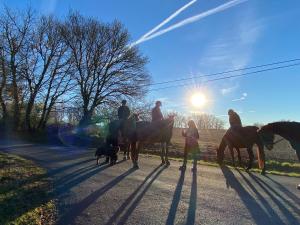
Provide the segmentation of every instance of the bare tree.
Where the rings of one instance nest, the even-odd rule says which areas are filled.
[[[197,125],[198,129],[224,129],[225,122],[217,117],[213,115],[207,114],[202,114],[200,115],[193,115],[192,117],[195,121]]]
[[[73,65],[76,70],[74,77],[78,85],[78,92],[80,96],[82,104],[83,116],[79,125],[84,125],[89,123],[96,108],[105,104],[109,104],[118,100],[123,96],[134,97],[145,94],[147,84],[149,83],[149,76],[145,70],[146,58],[141,55],[137,47],[129,47],[129,34],[120,23],[116,22],[109,24],[103,24],[93,19],[83,17],[76,13],[70,14],[61,30],[66,43],[69,47],[72,54],[72,59]]]
[[[31,114],[35,103],[38,101],[43,103],[42,111],[39,123],[35,125],[39,128],[43,128],[47,121],[51,110],[58,98],[64,94],[69,90],[71,82],[70,75],[70,57],[67,53],[67,47],[62,40],[59,30],[59,22],[51,17],[41,17],[38,21],[33,30],[31,36],[30,41],[25,52],[25,63],[22,69],[22,74],[27,83],[29,94],[25,115],[25,126],[28,130],[32,129],[31,119]]]
[[[21,103],[24,97],[24,88],[21,75],[20,74],[20,69],[23,64],[25,59],[24,56],[23,51],[29,40],[29,34],[32,27],[33,18],[32,17],[32,11],[29,9],[23,14],[13,12],[6,7],[0,18],[1,47],[2,63],[7,62],[8,68],[6,69],[2,64],[2,82],[6,82],[6,86],[10,86],[11,90],[12,97],[13,103],[13,128],[18,130],[20,122]],[[5,109],[3,99],[1,99],[2,110]]]

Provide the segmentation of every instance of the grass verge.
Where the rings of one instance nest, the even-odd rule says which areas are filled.
[[[266,163],[266,173],[269,174],[285,176],[294,177],[300,177],[300,163],[281,162],[273,160],[267,160]],[[208,161],[202,160],[201,159],[196,162],[200,165],[219,167],[220,165],[216,162],[212,161]],[[243,171],[246,171],[244,167],[234,167],[230,161],[224,161],[224,164],[230,168],[235,169],[233,168],[237,168]],[[258,164],[254,163],[253,167],[254,168],[249,171],[259,173],[262,171],[258,168]],[[180,157],[169,157],[170,160],[173,160],[181,162],[184,160]],[[152,157],[156,157],[160,158],[160,156],[156,154],[154,154],[144,153],[143,155]],[[187,162],[192,163],[192,159],[190,157]]]
[[[51,181],[47,176],[46,170],[37,166],[33,162],[11,154],[0,153],[0,225],[6,225],[10,224],[19,225],[33,225],[37,224],[42,225],[48,225],[55,224],[56,212],[55,202],[52,191],[53,189]]]

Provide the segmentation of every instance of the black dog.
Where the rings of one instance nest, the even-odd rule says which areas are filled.
[[[118,159],[118,158],[117,154],[119,150],[119,148],[118,146],[114,146],[111,144],[105,143],[98,147],[95,153],[95,156],[97,161],[97,165],[99,164],[99,160],[102,156],[106,156],[106,160],[105,163],[109,163],[110,161],[110,165],[115,165]]]

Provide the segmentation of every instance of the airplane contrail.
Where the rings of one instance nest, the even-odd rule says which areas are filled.
[[[197,0],[193,0],[191,1],[179,9],[177,10],[159,24],[152,29],[137,40],[133,45],[139,44],[139,43],[143,42],[143,38],[144,39],[158,30],[164,25],[170,21],[178,15],[183,11],[189,7],[196,2],[197,2]]]
[[[212,15],[230,8],[249,0],[233,0],[214,8],[201,13],[183,20],[177,23],[162,30],[155,33],[140,40],[140,38],[138,41],[133,43],[133,45],[139,44],[157,37],[162,35],[173,30],[181,27],[186,25],[200,20],[208,16]]]

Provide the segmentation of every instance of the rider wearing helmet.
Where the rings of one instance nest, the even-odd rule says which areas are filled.
[[[152,110],[152,122],[155,122],[163,120],[163,115],[160,109],[160,108],[162,105],[161,101],[156,101],[155,107]]]
[[[228,110],[229,120],[230,127],[242,127],[242,123],[240,117],[234,110],[230,109]]]

